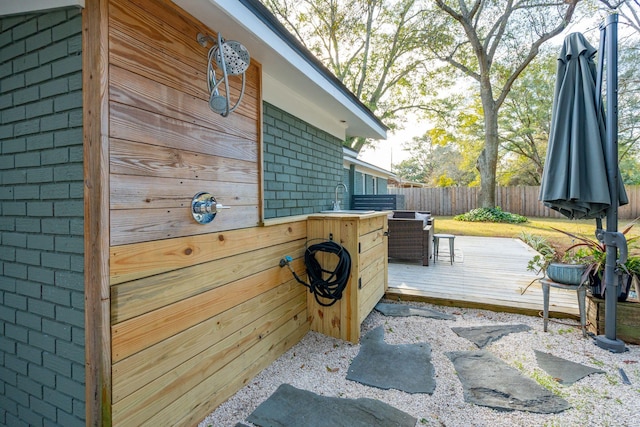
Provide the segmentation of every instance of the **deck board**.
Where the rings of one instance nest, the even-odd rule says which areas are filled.
[[[523,290],[538,276],[527,270],[528,261],[537,253],[518,239],[455,236],[455,262],[450,265],[447,240],[441,242],[438,261],[426,267],[418,263],[389,261],[389,287],[387,298],[421,299],[436,303],[440,300],[448,305],[471,306],[476,307],[484,305],[526,312],[543,310],[543,300],[541,284],[536,280],[522,295]],[[550,297],[550,311],[559,314],[578,316],[577,292],[551,288]]]

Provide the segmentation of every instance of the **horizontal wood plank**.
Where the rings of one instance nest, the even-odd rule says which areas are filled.
[[[206,77],[207,68],[206,63],[207,49],[202,49],[203,63],[201,67],[193,68],[180,62],[180,58],[174,58],[165,52],[156,51],[141,43],[134,37],[115,30],[110,32],[110,63],[118,67],[130,70],[135,73],[157,81],[164,86],[171,87],[207,103],[209,96]],[[255,123],[259,109],[259,92],[257,86],[260,67],[254,63],[249,66],[245,74],[245,92],[242,101],[234,113]],[[230,100],[238,100],[241,86],[241,76],[231,76],[230,83]]]
[[[140,279],[111,286],[112,310],[111,316],[113,325],[147,313],[227,284],[239,279],[278,266],[287,278],[290,273],[288,269],[283,269],[279,267],[279,260],[287,255],[294,257],[293,265],[302,264],[303,242],[299,240],[239,254]]]
[[[109,24],[112,29],[127,35],[143,45],[160,52],[165,52],[173,57],[182,59],[179,61],[175,61],[194,68],[199,68],[203,63],[200,53],[201,49],[195,38],[196,33],[205,29],[199,29],[195,21],[187,21],[184,16],[174,13],[168,13],[160,14],[164,5],[162,1],[148,1],[140,2],[129,0],[111,0],[109,10]]]
[[[112,360],[116,362],[157,343],[181,331],[225,310],[229,309],[276,287],[290,278],[290,271],[277,266],[270,269],[245,277],[227,285],[219,287],[147,313],[116,324],[112,326]]]
[[[111,102],[110,107],[111,111],[110,120],[110,136],[114,138],[145,143],[162,147],[171,148],[178,147],[183,150],[247,161],[256,163],[258,159],[258,142],[215,130],[161,115],[152,113],[138,108]]]
[[[175,368],[187,360],[201,353],[214,344],[235,333],[250,324],[256,319],[287,307],[282,303],[288,299],[302,298],[302,302],[306,304],[306,289],[293,279],[275,288],[206,320],[175,335],[114,364],[113,369],[113,400],[118,401],[145,385]]]
[[[378,245],[382,244],[384,239],[384,234],[385,230],[381,228],[378,228],[366,234],[361,235],[359,239],[360,244],[359,249],[360,253],[363,253]]]
[[[236,381],[239,377],[245,380],[244,373],[248,367],[259,366],[263,369],[265,361],[269,361],[271,353],[276,347],[279,355],[282,350],[279,344],[295,335],[297,331],[306,329],[304,314],[306,309],[292,315],[288,313],[283,325],[272,331],[262,331],[256,335],[247,337],[238,344],[239,338],[223,340],[200,357],[190,359],[170,373],[159,378],[138,391],[113,405],[113,422],[117,425],[176,425],[178,417],[182,418],[191,411],[194,403],[215,396],[215,391],[220,385]],[[194,399],[193,393],[201,394],[203,390],[199,387],[203,383],[210,383],[213,379],[217,380],[206,390],[206,394]]]
[[[199,97],[162,84],[150,78],[135,73],[121,68],[114,65],[110,67],[110,84],[109,97],[111,101],[136,107],[153,113],[170,117],[189,123],[197,124],[222,133],[227,133],[251,140],[259,140],[258,131],[259,125],[254,119],[256,112],[251,113],[249,118],[238,113],[238,109],[231,115],[224,117],[212,111],[209,106],[209,96],[205,93]],[[256,101],[249,98],[243,98],[241,105],[246,105],[246,108],[256,108]]]
[[[148,242],[119,246],[112,246],[110,250],[110,259],[111,285],[174,270],[230,256],[292,241],[306,238],[306,220],[291,223],[275,225],[270,227],[261,227],[227,231],[152,242]]]
[[[258,172],[254,162],[196,153],[175,147],[162,147],[155,145],[115,139],[111,139],[110,152],[110,164],[111,174],[118,175],[129,175],[203,180],[204,181],[226,181],[236,183],[258,183]]]
[[[134,209],[120,210],[112,210],[110,218],[111,234],[111,245],[116,246],[151,241],[156,241],[200,234],[207,234],[241,228],[256,227],[259,223],[259,214],[257,206],[236,206],[228,210],[221,210],[211,223],[204,225],[199,223],[193,218],[190,206],[175,208],[157,208],[141,210]]]
[[[156,425],[163,420],[167,413],[172,413],[176,407],[187,407],[186,415],[175,424],[182,426],[190,426],[195,425],[203,419],[239,389],[248,383],[260,372],[293,346],[299,342],[309,330],[305,322],[300,322],[303,316],[302,311],[295,320],[299,322],[298,328],[292,331],[288,324],[278,333],[285,338],[274,344],[260,342],[261,346],[244,353],[242,360],[235,360],[229,364],[229,372],[220,372],[221,375],[215,375],[207,379],[181,397],[181,400],[172,407],[165,410],[151,419],[152,425]],[[261,357],[254,357],[260,351]],[[192,402],[198,402],[195,406]]]
[[[386,222],[387,217],[384,215],[379,215],[369,218],[361,218],[359,221],[359,233],[361,236],[378,230],[383,229]]]
[[[192,179],[144,176],[120,175],[111,174],[110,187],[111,196],[110,201],[112,210],[136,210],[133,214],[141,217],[142,222],[151,220],[155,222],[146,209],[169,208],[183,208],[190,210],[193,197],[204,189],[210,189],[217,202],[232,209],[242,206],[249,207],[256,207],[259,203],[259,189],[257,183],[242,183],[226,181],[208,181],[201,179]],[[231,211],[220,211],[221,219],[224,214]]]
[[[196,35],[201,32],[216,36],[213,31],[201,30],[194,26],[188,29],[176,22],[180,17],[167,15],[165,23],[155,15],[156,6],[151,13],[127,1],[116,0],[111,3],[110,12],[110,26],[111,62],[145,75],[158,79],[168,86],[177,87],[188,93],[207,93],[207,83],[206,76],[208,51],[211,46],[203,47],[197,41]],[[259,99],[256,74],[259,68],[253,60],[247,71],[245,93],[248,98]],[[229,82],[232,88],[232,98],[237,99],[241,84],[241,78],[230,75]],[[184,78],[185,70],[201,70],[202,75],[195,79]],[[248,102],[254,107],[244,112],[241,105],[236,112],[243,115],[255,113],[255,102]],[[151,4],[159,6],[159,2],[147,2],[147,10]],[[253,122],[256,118],[255,115],[246,116]],[[207,94],[203,99],[209,99]],[[182,27],[178,29],[173,26]]]
[[[260,335],[280,326],[277,321],[292,317],[306,306],[305,288],[293,280],[290,281],[193,326],[119,362],[113,366],[113,401],[118,402],[194,357],[203,357],[204,352],[210,352],[211,348],[223,342],[235,342],[235,352],[246,345],[246,340],[257,340]]]

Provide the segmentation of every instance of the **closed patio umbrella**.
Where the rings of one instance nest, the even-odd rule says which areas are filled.
[[[541,187],[540,200],[547,206],[572,219],[595,218],[602,218],[611,204],[605,156],[606,133],[602,108],[597,107],[596,81],[597,73],[593,58],[597,50],[579,33],[571,33],[566,37],[558,59],[557,77],[553,104],[551,129]],[[628,203],[624,187],[620,183],[620,205]]]
[[[552,123],[545,166],[541,186],[540,199],[547,206],[572,219],[596,218],[597,224],[596,237],[606,245],[605,281],[607,285],[605,312],[605,335],[596,336],[596,345],[614,352],[625,352],[625,344],[616,337],[617,265],[626,262],[627,245],[623,234],[617,231],[618,207],[629,202],[619,173],[617,145],[617,13],[608,15],[601,29],[601,52],[606,49],[607,75],[607,108],[606,127],[600,91],[602,80],[602,65],[605,58],[600,58],[600,68],[597,72],[593,59],[596,51],[580,33],[569,34],[565,39],[558,61],[558,68],[552,114]],[[601,219],[606,215],[606,231],[602,230]]]

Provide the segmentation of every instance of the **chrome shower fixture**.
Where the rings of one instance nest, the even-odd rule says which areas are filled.
[[[232,40],[226,41],[223,39],[221,33],[218,33],[217,40],[210,36],[199,33],[196,40],[204,47],[210,41],[214,43],[208,53],[207,76],[208,89],[210,94],[209,103],[211,110],[226,117],[238,107],[245,91],[245,73],[249,66],[250,62],[250,56],[247,49],[240,43]],[[242,75],[242,84],[240,94],[236,102],[232,107],[230,104],[230,87],[228,81],[228,76]],[[222,76],[218,79],[216,76],[216,68],[221,70]],[[224,96],[219,92],[224,86]]]

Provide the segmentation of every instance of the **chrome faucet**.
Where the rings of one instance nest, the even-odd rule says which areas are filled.
[[[335,190],[335,200],[333,203],[333,211],[337,211],[341,210],[340,203],[338,199],[338,190],[341,185],[344,189],[344,192],[348,192],[347,186],[343,183],[340,183],[336,185]]]

